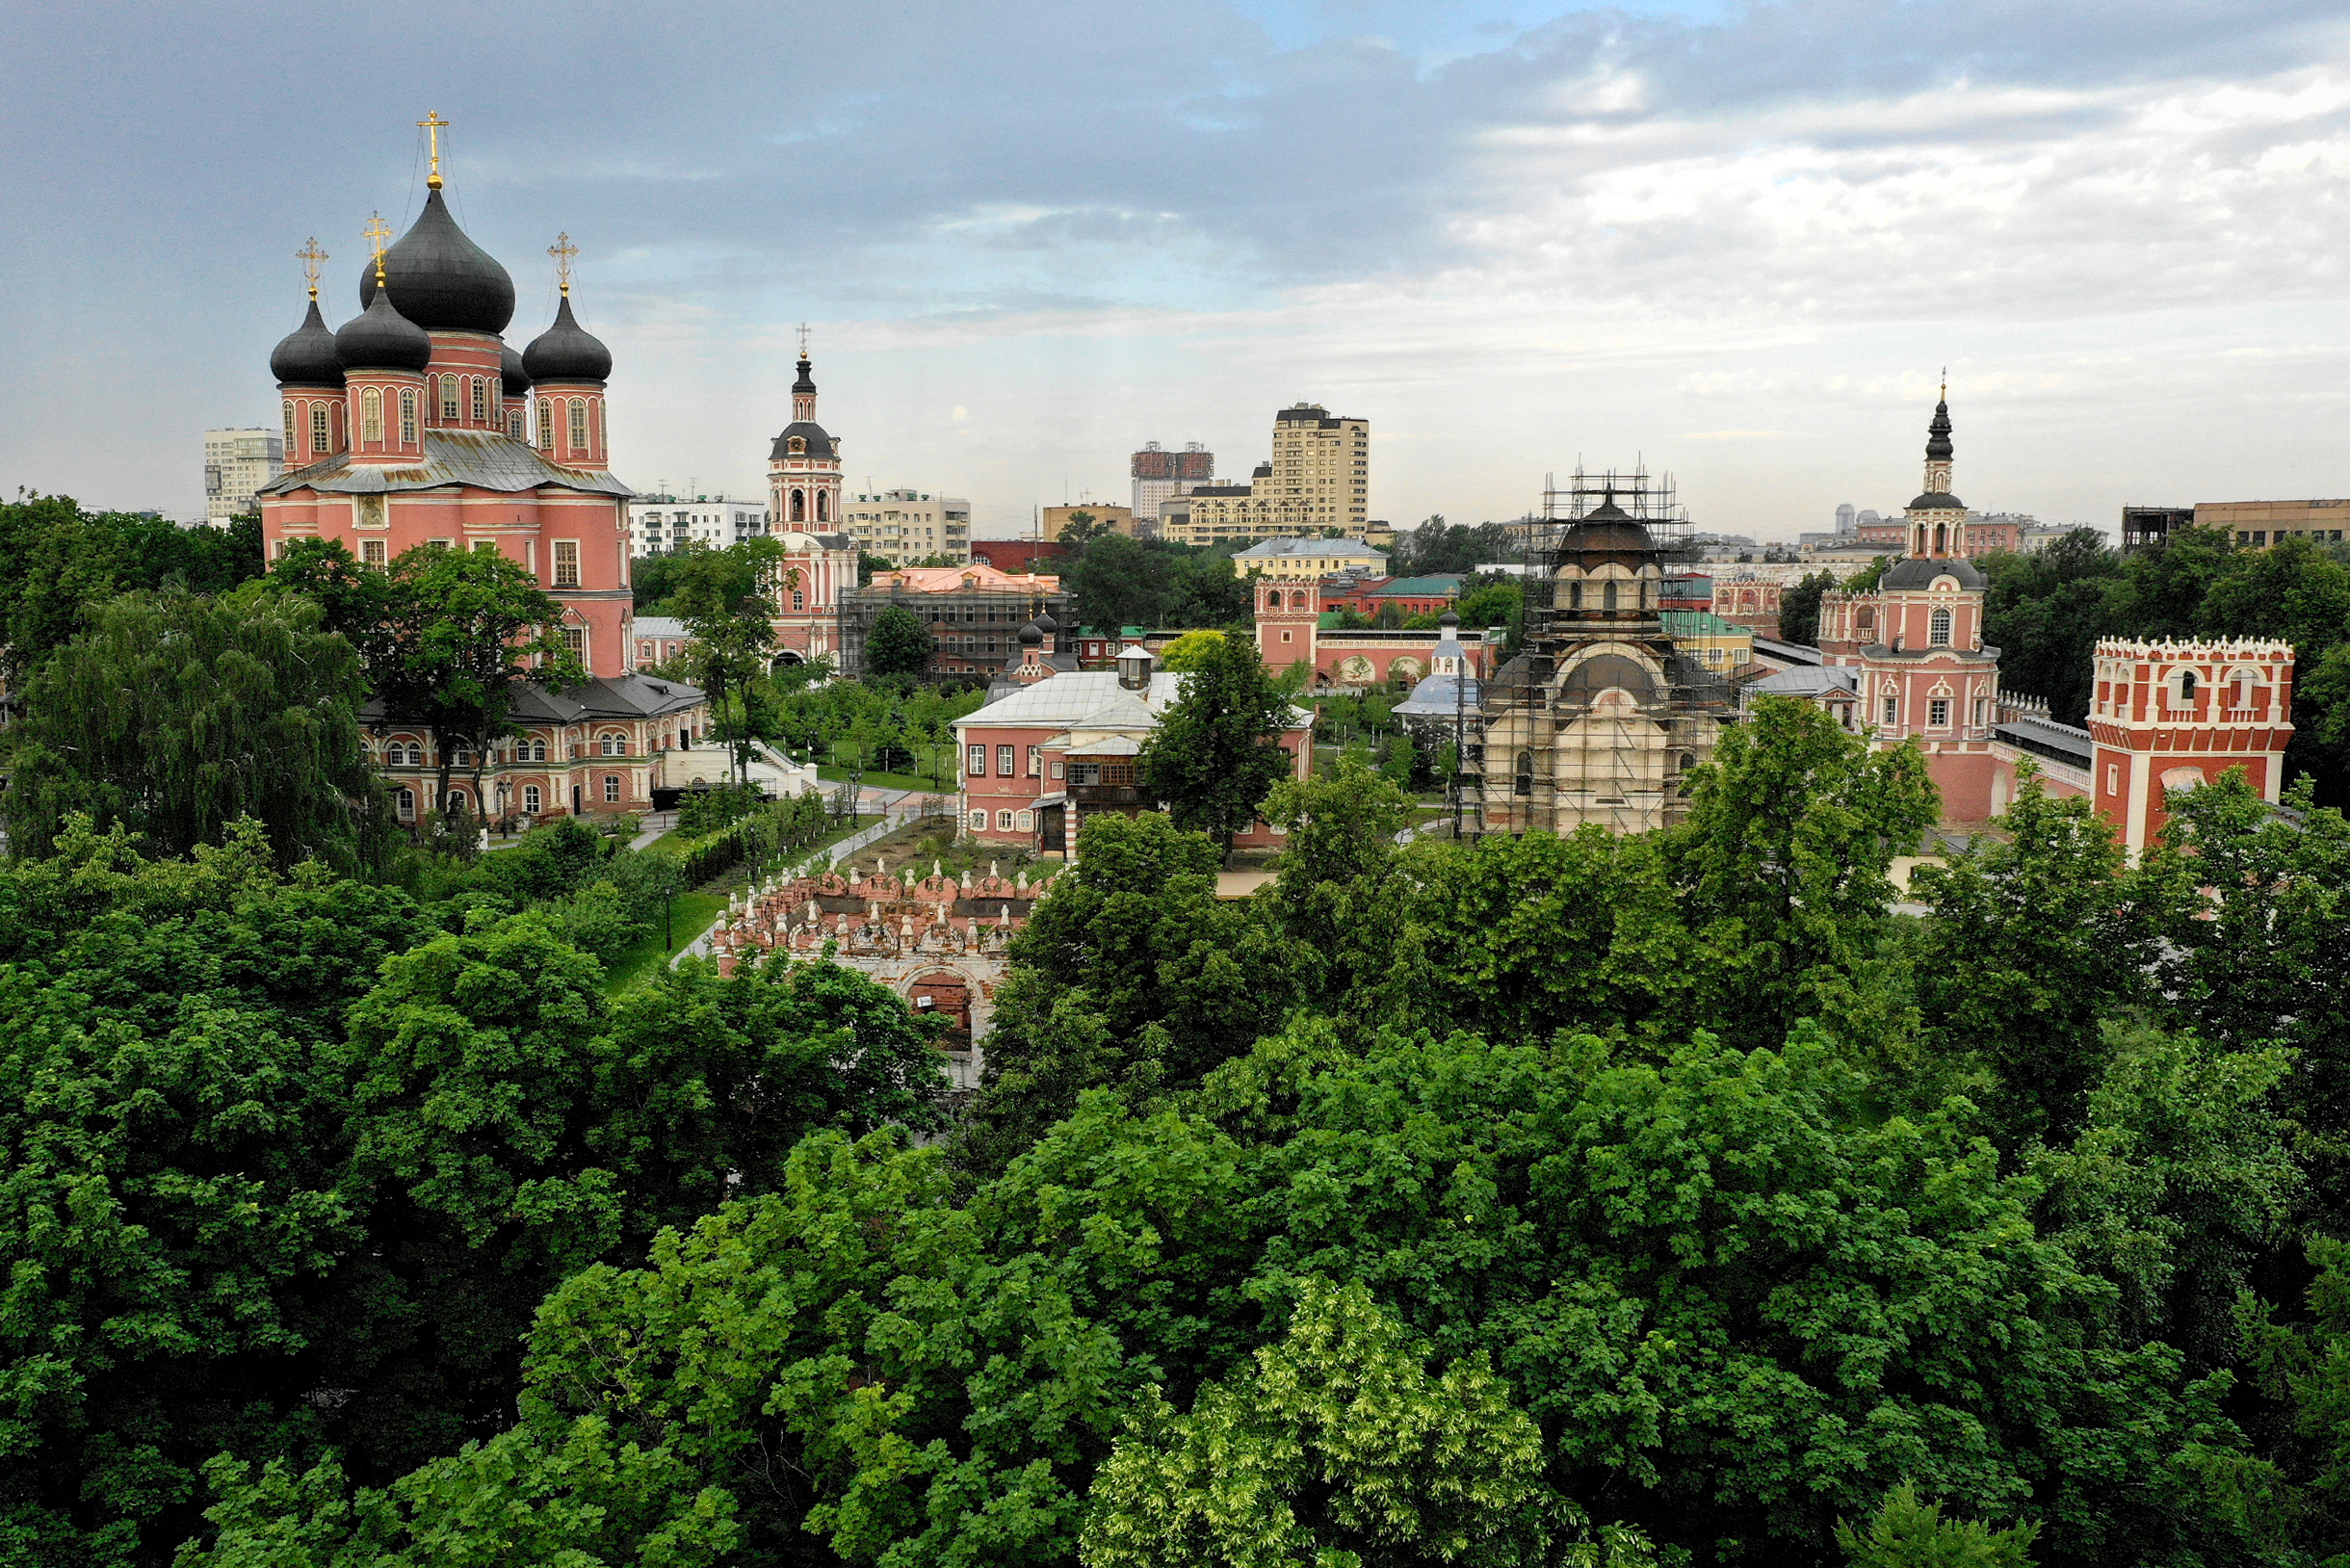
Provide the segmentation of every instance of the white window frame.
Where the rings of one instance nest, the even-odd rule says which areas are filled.
[[[970,826],[973,831],[984,831],[987,821],[987,812],[982,809],[974,809],[969,813]]]
[[[987,747],[985,744],[968,744],[966,760],[967,777],[986,777]]]
[[[996,815],[997,831],[1007,832],[1014,830],[1014,812],[1008,809],[999,809]]]
[[[579,540],[561,538],[552,541],[550,571],[550,586],[557,588],[577,588],[581,586],[581,552]]]

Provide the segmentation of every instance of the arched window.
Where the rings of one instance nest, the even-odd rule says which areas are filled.
[[[317,457],[326,455],[330,449],[330,439],[327,405],[322,402],[314,402],[310,407],[311,456]]]
[[[1947,525],[1936,524],[1933,531],[1934,554],[1939,557],[1946,553],[1948,541],[1947,535]]]
[[[459,418],[459,396],[458,378],[445,375],[435,378],[441,422],[454,423]]]
[[[576,398],[569,401],[569,442],[574,455],[588,452],[588,407],[586,400]]]
[[[553,405],[552,400],[541,398],[537,405],[537,432],[539,448],[543,451],[552,451],[554,440]]]
[[[453,815],[462,815],[467,807],[467,797],[462,790],[451,790],[445,798],[443,810]]]
[[[821,523],[829,521],[828,492],[821,489],[816,493],[816,521]]]
[[[519,405],[507,410],[507,432],[509,438],[519,441],[523,436],[523,412]]]
[[[1517,754],[1513,794],[1523,797],[1528,797],[1532,794],[1534,767],[1532,751],[1522,750]]]
[[[397,792],[397,814],[402,819],[412,819],[415,813],[415,793],[412,789],[403,788]]]
[[[1611,579],[1605,583],[1603,590],[1603,610],[1611,611],[1617,609],[1617,583]]]
[[[1945,608],[1937,608],[1931,612],[1929,619],[1929,642],[1931,646],[1945,647],[1951,645],[1952,634],[1952,619],[1950,611]]]
[[[400,436],[403,446],[414,446],[417,442],[417,398],[414,390],[403,390],[400,394]]]
[[[796,488],[790,493],[790,520],[796,522],[805,521],[805,492]]]
[[[607,756],[620,756],[626,754],[626,745],[624,736],[617,732],[608,732],[600,737],[600,754]]]
[[[1579,581],[1570,581],[1568,588],[1568,609],[1581,609],[1581,591],[1582,584]]]
[[[329,409],[332,426],[329,444],[331,450],[339,450],[343,443],[341,427],[344,416],[343,404],[338,400],[329,405]]]
[[[363,391],[361,401],[363,438],[366,442],[380,443],[383,437],[381,391],[370,386]]]
[[[1303,591],[1298,591],[1292,594],[1292,604],[1294,608],[1303,609],[1308,608],[1310,604],[1309,595]]]
[[[292,399],[283,401],[282,406],[284,434],[282,439],[289,457],[298,447],[295,405]]]
[[[483,378],[473,378],[470,383],[471,418],[476,425],[487,423],[486,382]]]

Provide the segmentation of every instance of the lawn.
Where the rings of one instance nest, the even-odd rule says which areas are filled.
[[[864,787],[903,789],[929,794],[953,794],[957,786],[953,776],[944,785],[924,775],[865,771],[860,778]],[[849,782],[850,771],[847,768],[826,765],[819,768],[820,777],[825,781],[843,783]]]
[[[727,906],[727,895],[704,893],[686,893],[676,897],[670,921],[676,946],[666,948],[659,931],[617,954],[608,965],[604,987],[607,996],[614,996],[653,973],[664,962],[701,934]]]

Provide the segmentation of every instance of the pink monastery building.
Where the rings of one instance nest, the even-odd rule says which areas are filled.
[[[527,685],[515,703],[516,731],[483,761],[480,801],[469,799],[475,758],[452,758],[463,784],[444,805],[497,819],[648,809],[666,751],[690,745],[708,720],[699,690],[637,674],[624,483],[611,473],[606,391],[613,356],[576,319],[569,291],[567,238],[557,243],[563,290],[553,323],[519,353],[504,340],[516,301],[509,274],[458,228],[443,197],[436,150],[424,209],[406,234],[361,268],[358,315],[330,332],[321,313],[314,272],[306,319],[271,355],[280,394],[287,471],[258,495],[266,551],[274,561],[297,538],[334,539],[364,566],[380,569],[416,547],[496,551],[526,568],[563,609],[560,632],[592,676],[585,687],[560,692]],[[401,819],[411,823],[434,804],[428,798],[439,767],[430,729],[371,705],[367,719],[378,765],[388,774]]]

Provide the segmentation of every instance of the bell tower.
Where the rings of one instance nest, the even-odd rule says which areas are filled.
[[[1254,611],[1260,656],[1267,669],[1277,674],[1301,661],[1314,669],[1318,654],[1318,630],[1320,616],[1319,585],[1311,581],[1259,581]]]

